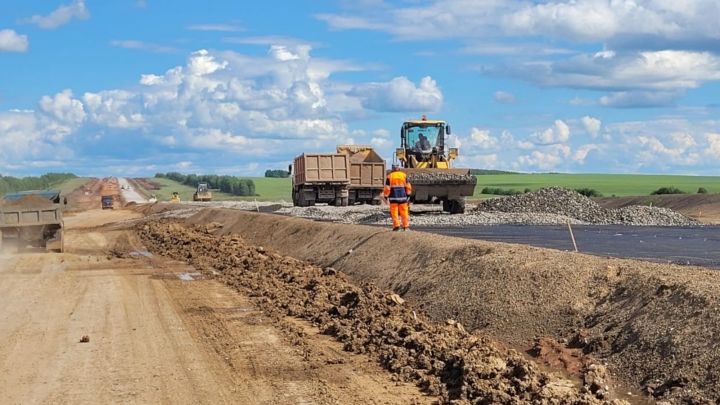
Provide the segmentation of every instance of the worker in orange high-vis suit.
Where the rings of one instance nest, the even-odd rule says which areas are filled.
[[[409,202],[412,189],[411,184],[407,181],[407,177],[405,173],[399,170],[399,166],[393,163],[392,168],[386,179],[383,194],[390,204],[390,212],[393,224],[393,231],[404,231],[409,230]]]

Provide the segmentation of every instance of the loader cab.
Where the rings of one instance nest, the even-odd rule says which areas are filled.
[[[452,148],[446,152],[446,147],[445,142],[446,136],[451,134],[450,126],[444,121],[427,120],[424,115],[421,120],[404,122],[401,128],[401,147],[396,150],[396,158],[400,161],[402,166],[406,168],[439,167],[449,167],[449,161],[453,159],[457,154],[457,150]]]

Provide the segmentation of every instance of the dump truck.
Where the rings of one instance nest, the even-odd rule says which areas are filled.
[[[6,194],[0,203],[0,249],[5,242],[15,240],[18,249],[22,249],[29,245],[36,247],[42,247],[48,250],[64,252],[63,233],[63,208],[66,200],[61,204],[60,192],[54,190],[44,191],[36,190]]]
[[[382,194],[386,173],[385,161],[370,145],[339,145],[335,148],[337,152],[348,156],[350,167],[348,198],[349,205],[353,205],[357,203],[364,203],[378,205],[382,203]]]
[[[413,187],[411,201],[417,203],[442,203],[443,210],[452,214],[465,213],[465,196],[472,196],[478,179],[471,174],[469,169],[455,169],[451,167],[453,161],[458,155],[458,148],[448,148],[445,142],[446,136],[451,134],[450,126],[444,121],[429,120],[423,115],[420,120],[413,120],[404,122],[401,128],[401,145],[396,150],[395,156],[401,167],[402,171],[406,172],[409,181]]]
[[[198,183],[197,189],[193,195],[193,201],[200,201],[207,202],[212,201],[212,193],[209,188],[207,183]]]
[[[114,196],[112,195],[105,195],[101,196],[101,206],[103,210],[108,209],[114,209]]]
[[[292,198],[294,206],[311,206],[317,203],[325,203],[338,206],[347,206],[349,202],[349,188],[350,184],[349,159],[346,154],[338,153],[336,154],[304,154],[297,156],[289,167],[292,181]]]

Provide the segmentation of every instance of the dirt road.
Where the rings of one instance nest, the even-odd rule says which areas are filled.
[[[67,218],[67,254],[32,252],[17,254],[3,253],[0,259],[0,403],[174,403],[321,404],[387,404],[428,403],[433,399],[422,395],[415,386],[393,382],[388,374],[365,357],[343,352],[341,345],[299,321],[305,332],[303,346],[297,346],[286,340],[286,334],[252,305],[247,298],[215,281],[201,279],[188,265],[149,255],[128,230],[112,222],[131,219],[136,215],[125,211],[106,211],[94,210]],[[79,342],[85,334],[90,342]]]

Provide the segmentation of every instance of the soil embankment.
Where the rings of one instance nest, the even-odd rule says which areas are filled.
[[[346,273],[356,282],[373,282],[381,288],[393,290],[427,313],[434,321],[457,320],[470,329],[477,329],[521,347],[542,336],[554,336],[608,362],[612,370],[625,381],[659,399],[712,403],[720,400],[720,390],[714,377],[720,373],[720,355],[715,349],[720,341],[720,273],[698,268],[656,264],[630,260],[608,259],[516,245],[465,240],[417,233],[393,233],[376,228],[323,223],[229,210],[207,209],[187,219],[192,224],[222,223],[221,234],[239,234],[249,243],[273,248],[284,254],[325,267],[334,267]]]
[[[281,255],[261,247],[252,246],[236,235],[214,235],[221,225],[214,222],[206,225],[184,226],[173,220],[140,224],[140,235],[151,251],[180,260],[186,260],[205,274],[212,275],[243,292],[255,297],[259,306],[276,317],[293,316],[312,321],[323,333],[333,336],[344,344],[345,350],[370,356],[396,375],[416,383],[432,396],[440,397],[443,403],[471,404],[476,403],[554,404],[624,404],[624,401],[608,400],[607,373],[599,363],[587,367],[583,387],[577,387],[572,381],[544,371],[517,351],[498,345],[486,337],[469,333],[455,320],[440,324],[429,322],[398,296],[368,283],[359,286],[333,268],[313,266],[303,261]]]

